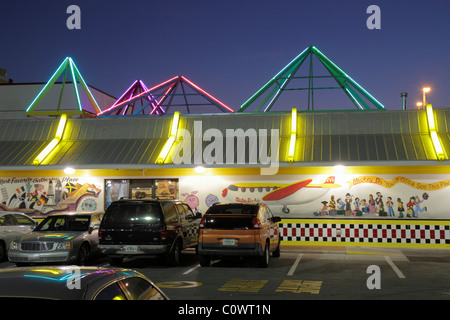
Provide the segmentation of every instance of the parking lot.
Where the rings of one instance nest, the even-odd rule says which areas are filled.
[[[194,250],[187,250],[183,252],[181,265],[174,267],[168,267],[162,262],[151,258],[129,259],[125,260],[123,266],[135,269],[147,276],[165,291],[172,300],[309,300],[433,300],[450,299],[450,250],[346,247],[293,247],[283,246],[280,258],[271,257],[269,268],[259,268],[252,259],[215,260],[210,267],[200,267]],[[98,258],[90,263],[95,266],[109,267],[106,258]],[[1,262],[0,269],[16,266],[11,262]]]

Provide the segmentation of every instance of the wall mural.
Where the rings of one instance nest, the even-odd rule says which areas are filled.
[[[305,176],[301,175],[275,176],[270,180],[263,176],[237,176],[229,177],[225,176],[205,177],[180,178],[180,187],[181,193],[192,209],[203,213],[215,202],[265,202],[274,213],[283,217],[296,218],[326,217],[383,218],[412,219],[416,218],[429,219],[450,219],[450,213],[448,209],[450,205],[450,175],[425,175],[396,176],[388,175],[343,175],[329,176],[317,175]]]
[[[74,177],[40,177],[38,178],[0,178],[0,211],[17,211],[24,212],[31,215],[46,215],[51,213],[69,211],[103,211],[102,180],[89,178],[89,179]]]
[[[276,215],[287,218],[328,218],[332,217],[414,219],[450,219],[450,175],[434,175],[418,174],[405,176],[389,175],[337,175],[333,176],[319,175],[236,176],[197,176],[183,176],[179,178],[180,199],[185,200],[194,212],[204,213],[215,202],[265,202]],[[32,215],[45,215],[53,212],[70,211],[104,211],[103,177],[42,177],[38,178],[0,178],[0,211],[11,210],[26,212]]]

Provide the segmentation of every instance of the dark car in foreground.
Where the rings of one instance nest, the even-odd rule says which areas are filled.
[[[153,282],[143,275],[136,271],[128,269],[112,268],[84,267],[71,266],[51,267],[28,267],[4,269],[0,270],[0,299],[15,299],[19,298],[30,299],[71,300],[168,300],[168,298]]]
[[[10,249],[8,253],[8,260],[19,266],[30,264],[43,263],[65,263],[82,265],[86,264],[91,256],[100,253],[98,246],[98,230],[103,213],[101,212],[66,212],[64,213],[52,214],[43,221],[31,232],[17,239],[11,241]]]

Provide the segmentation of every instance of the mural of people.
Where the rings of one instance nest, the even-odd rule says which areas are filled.
[[[419,196],[416,195],[414,199],[414,203],[415,203],[414,207],[415,217],[417,218],[419,213],[426,212],[427,212],[427,207],[421,208],[420,204],[425,200],[420,200]]]
[[[415,206],[415,197],[410,197],[410,201],[407,204],[407,217],[415,217],[414,204]]]
[[[400,218],[403,218],[404,216],[403,212],[405,211],[402,200],[400,199],[402,198],[397,198],[397,202],[398,206],[397,208],[399,215]]]
[[[388,197],[387,200],[386,204],[388,209],[388,215],[391,217],[395,217],[393,206],[394,204],[391,197]]]

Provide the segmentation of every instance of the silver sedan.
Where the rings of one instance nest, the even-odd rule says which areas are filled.
[[[36,222],[25,214],[18,212],[4,211],[0,213],[0,261],[2,261],[6,258],[7,254],[11,241],[15,238],[20,237],[27,233],[31,232],[37,224]]]
[[[19,238],[12,241],[10,247],[8,254],[8,260],[19,266],[30,264],[54,262],[73,263],[80,265],[85,265],[89,260],[90,256],[95,254],[100,253],[98,246],[99,242],[98,235],[98,229],[103,213],[101,212],[67,212],[63,213],[53,214],[43,221],[31,232]]]

